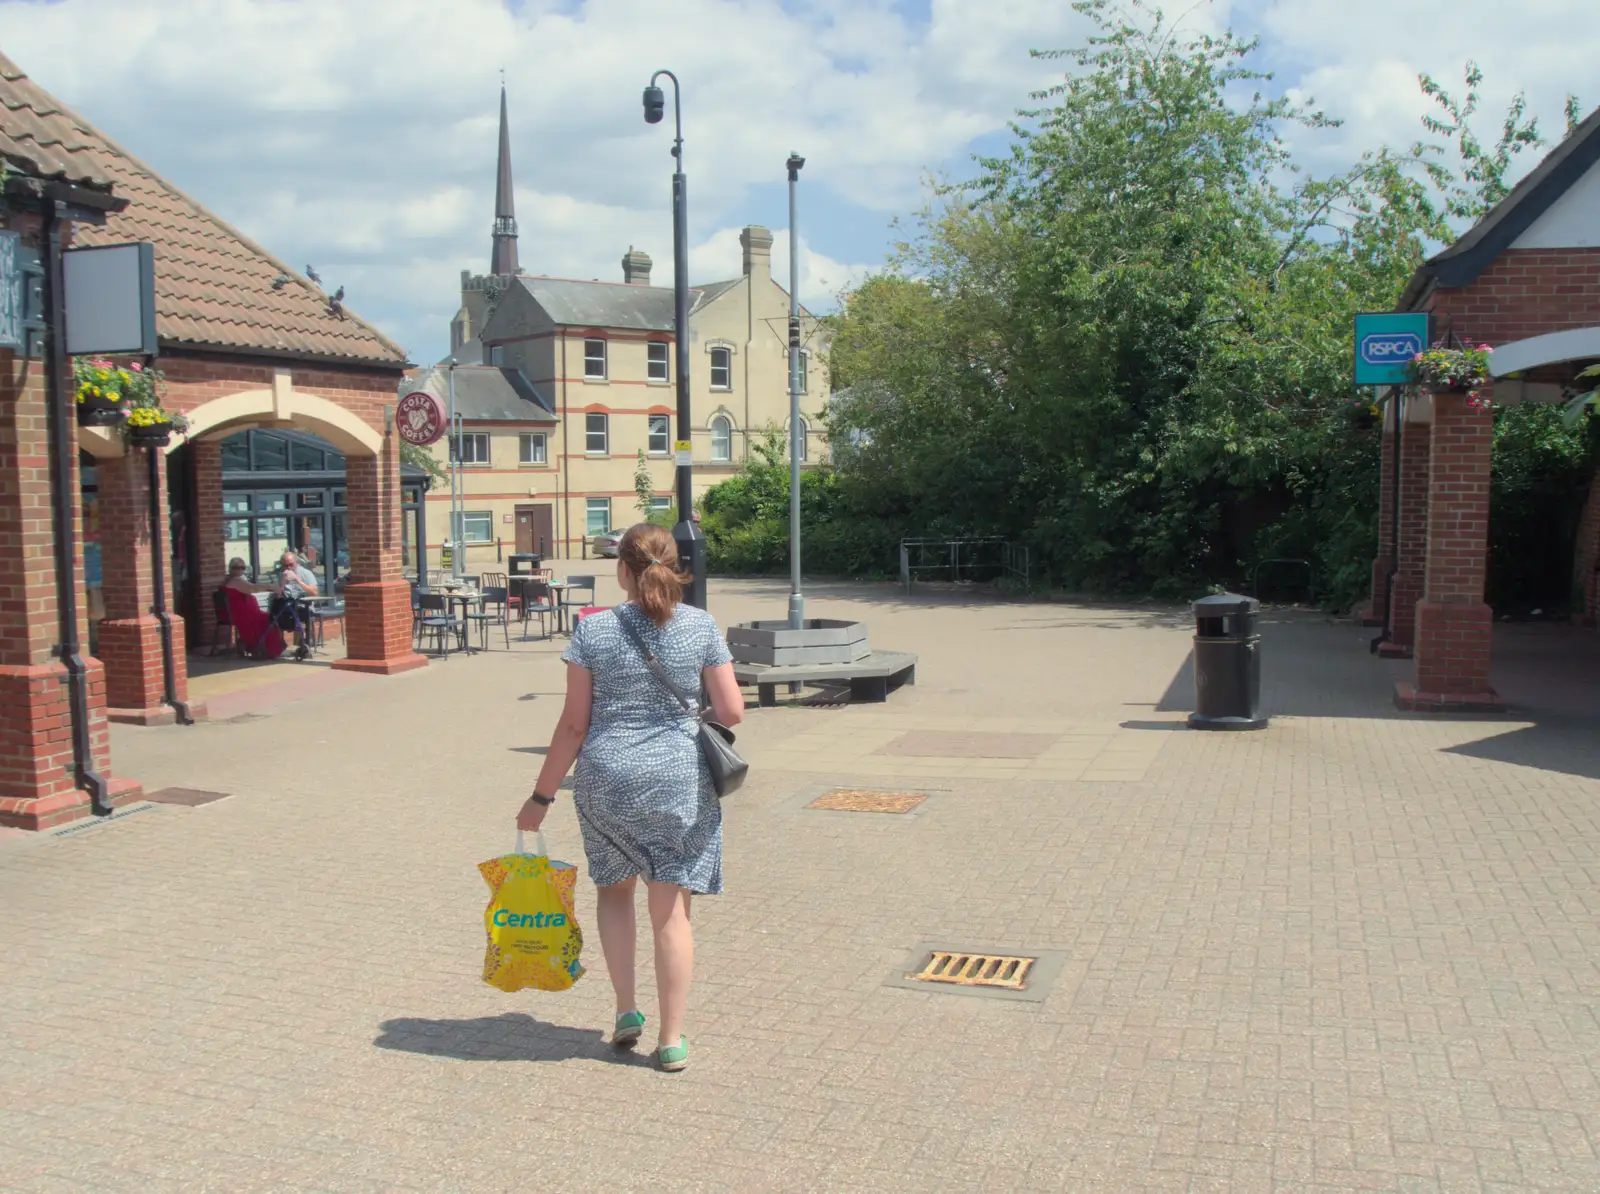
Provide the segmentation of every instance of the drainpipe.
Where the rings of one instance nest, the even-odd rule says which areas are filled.
[[[173,709],[179,725],[194,725],[194,719],[187,704],[177,698],[171,617],[167,607],[165,587],[165,567],[161,545],[161,500],[160,485],[161,473],[158,456],[162,449],[152,444],[148,449],[149,493],[149,512],[152,548],[153,614],[160,622],[165,703]]]
[[[1393,555],[1386,582],[1384,623],[1380,633],[1369,643],[1369,653],[1376,654],[1382,644],[1393,639],[1395,606],[1394,589],[1399,569],[1400,547],[1400,510],[1404,413],[1401,387],[1391,389],[1390,404],[1395,420],[1393,484],[1391,506],[1391,548]]]
[[[87,668],[80,654],[76,592],[76,535],[78,494],[74,491],[75,407],[67,392],[68,366],[65,341],[65,306],[63,272],[63,204],[56,200],[45,207],[43,219],[46,256],[44,282],[47,324],[46,391],[51,482],[51,498],[60,642],[53,652],[62,660],[66,673],[72,736],[75,786],[88,792],[94,816],[109,816],[114,810],[109,801],[109,782],[95,770],[90,736]]]
[[[567,329],[563,326],[559,332],[561,345],[560,392],[561,424],[561,499],[557,506],[556,514],[559,520],[555,529],[557,544],[564,548],[566,541],[571,538],[569,426],[570,412],[567,373]]]

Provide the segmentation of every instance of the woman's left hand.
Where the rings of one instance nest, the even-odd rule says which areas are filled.
[[[539,803],[530,797],[520,808],[516,818],[516,824],[518,829],[524,832],[538,832],[549,810],[549,806]]]

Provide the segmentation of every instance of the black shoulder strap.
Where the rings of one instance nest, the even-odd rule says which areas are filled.
[[[628,615],[624,613],[624,607],[618,606],[614,612],[618,622],[639,650],[647,665],[658,679],[673,695],[679,702],[686,712],[698,716],[700,711],[697,704],[691,702],[679,686],[672,680],[659,660],[650,650]]]

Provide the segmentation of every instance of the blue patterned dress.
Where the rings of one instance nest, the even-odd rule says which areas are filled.
[[[641,874],[648,880],[675,884],[700,895],[721,892],[721,806],[696,740],[696,722],[654,674],[618,620],[624,617],[661,661],[670,676],[692,700],[700,690],[702,669],[730,662],[730,652],[713,618],[703,610],[680,603],[666,626],[659,628],[632,603],[581,619],[563,659],[588,670],[593,678],[593,704],[589,728],[574,771],[574,799],[592,881],[605,887]]]

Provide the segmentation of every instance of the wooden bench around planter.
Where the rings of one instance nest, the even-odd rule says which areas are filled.
[[[914,685],[917,656],[913,653],[874,651],[866,657],[850,663],[774,665],[754,663],[734,663],[734,674],[740,686],[755,685],[758,689],[759,704],[764,707],[775,706],[778,686],[825,681],[848,681],[853,701],[885,702],[889,694],[904,685]]]

